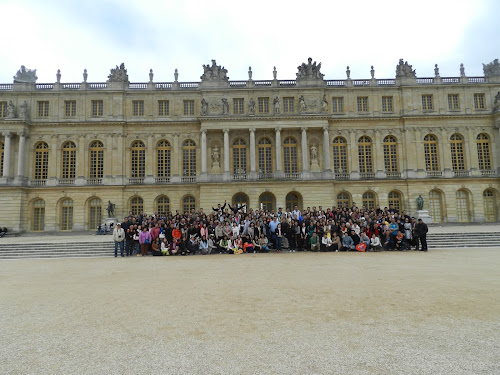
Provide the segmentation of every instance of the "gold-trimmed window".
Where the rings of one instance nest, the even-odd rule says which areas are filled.
[[[273,194],[268,192],[267,192],[260,194],[259,200],[259,204],[260,208],[266,211],[270,211],[274,209],[275,201]]]
[[[143,200],[141,197],[137,196],[136,196],[132,198],[130,202],[130,210],[132,213],[132,215],[138,215],[142,213],[144,208],[143,207]]]
[[[483,191],[483,198],[484,208],[485,220],[488,222],[496,222],[497,220],[497,201],[495,196],[495,192],[491,189],[487,189]]]
[[[258,100],[258,113],[269,113],[269,97],[259,97]]]
[[[61,224],[61,231],[67,231],[72,230],[73,226],[73,200],[68,198],[64,199],[61,203],[61,218],[60,216]]]
[[[66,179],[71,179],[75,178],[76,170],[76,147],[75,143],[71,141],[68,141],[63,144],[62,149],[62,161],[61,178]]]
[[[300,198],[298,194],[294,192],[291,192],[286,195],[285,204],[285,206],[287,211],[291,211],[295,209],[293,208],[297,205],[300,211]]]
[[[432,218],[434,223],[438,223],[442,221],[442,204],[441,193],[435,190],[433,190],[429,192],[429,214]]]
[[[335,113],[342,113],[344,112],[343,97],[332,97],[332,112]]]
[[[272,145],[271,141],[267,138],[261,138],[258,143],[258,162],[259,174],[270,174],[273,172],[272,167]]]
[[[431,94],[425,94],[421,96],[422,100],[422,110],[432,110],[434,109],[433,100],[433,95]]]
[[[490,143],[490,139],[487,134],[481,133],[476,138],[477,148],[479,167],[480,170],[491,170],[491,160]]]
[[[233,113],[236,114],[243,114],[244,112],[244,99],[242,98],[233,98]]]
[[[185,100],[183,101],[184,115],[186,116],[190,115],[194,115],[194,100]]]
[[[383,96],[382,99],[382,111],[385,112],[393,112],[393,96]]]
[[[294,97],[284,97],[283,100],[283,113],[294,113]]]
[[[196,201],[194,197],[190,195],[183,197],[183,209],[185,214],[188,213],[190,213],[195,210],[196,205]]]
[[[38,117],[48,117],[49,115],[49,101],[39,101],[37,102],[38,112]]]
[[[160,140],[157,145],[157,177],[170,177],[171,171],[171,147],[170,143],[166,140]]]
[[[359,163],[360,173],[369,173],[373,172],[373,161],[372,154],[373,156],[372,147],[372,142],[370,138],[366,136],[361,136],[358,141],[358,149]]]
[[[452,167],[454,171],[461,171],[465,170],[464,153],[464,139],[462,135],[456,133],[451,136],[450,141],[451,159],[452,163]]]
[[[474,96],[474,108],[477,109],[486,109],[485,102],[485,94],[483,93],[475,93]]]
[[[297,141],[291,137],[287,137],[283,143],[283,153],[284,173],[298,173],[297,154]]]
[[[369,111],[368,104],[368,97],[366,96],[362,96],[364,97],[357,97],[357,111],[360,112],[367,112]]]
[[[69,100],[71,101],[66,101],[64,102],[65,106],[65,117],[75,117],[76,115],[76,101],[74,100]]]
[[[89,230],[96,230],[98,226],[102,225],[102,202],[100,198],[94,198],[89,201]]]
[[[238,193],[234,195],[232,200],[233,206],[240,207],[244,205],[248,207],[249,203],[249,199],[247,195],[244,193]]]
[[[337,194],[337,207],[340,208],[347,208],[351,207],[351,197],[349,193],[345,191],[344,191]]]
[[[246,143],[243,139],[239,138],[234,141],[232,146],[233,160],[233,175],[246,175],[247,171],[247,147]]]
[[[2,118],[7,116],[7,102],[0,101],[0,118]]]
[[[336,137],[333,141],[333,165],[335,173],[348,173],[347,156],[347,142],[345,138],[341,137]]]
[[[368,191],[369,192],[365,192],[362,196],[362,204],[365,208],[370,209],[374,209],[376,205],[376,197],[374,192]]]
[[[457,94],[448,94],[448,104],[449,110],[459,110],[459,95]]]
[[[48,177],[49,148],[48,144],[45,142],[39,142],[35,145],[34,160],[34,179],[39,180],[47,179]]]
[[[133,116],[144,116],[144,101],[142,100],[134,100],[132,101],[133,111]]]
[[[169,100],[158,100],[158,116],[168,116],[169,114]]]
[[[388,195],[388,201],[389,205],[393,205],[394,209],[401,211],[402,209],[402,202],[401,195],[399,192],[395,191],[391,191]]]
[[[185,140],[182,145],[183,159],[183,170],[182,177],[192,177],[196,176],[196,143],[192,140]]]
[[[131,148],[131,178],[144,178],[145,174],[145,152],[146,150],[145,145],[141,140],[137,140],[132,143]]]
[[[389,135],[384,138],[383,142],[384,164],[386,172],[398,172],[398,157],[397,144],[397,140],[393,135]]]
[[[170,201],[168,197],[164,195],[157,198],[156,210],[160,215],[164,215],[166,216],[170,211]]]
[[[98,140],[91,142],[89,149],[89,178],[103,178],[104,160],[104,147],[102,142]]]
[[[458,190],[456,193],[456,201],[457,221],[460,222],[468,222],[470,221],[469,206],[469,199],[468,194],[466,191],[462,190]]]
[[[431,134],[429,134],[424,137],[424,153],[426,168],[427,171],[439,171],[438,143],[437,137]]]
[[[40,232],[44,231],[44,227],[45,207],[45,201],[41,199],[37,199],[33,204],[33,213],[32,226],[32,231],[36,232]]]
[[[103,116],[103,100],[92,100],[91,103],[92,113],[92,117],[98,117]]]

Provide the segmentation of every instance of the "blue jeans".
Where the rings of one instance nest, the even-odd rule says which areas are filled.
[[[282,244],[282,237],[276,237],[276,250],[281,250]]]
[[[124,256],[124,243],[122,240],[121,242],[115,241],[114,252],[115,258],[117,255],[118,246],[120,246],[120,255],[123,256]]]

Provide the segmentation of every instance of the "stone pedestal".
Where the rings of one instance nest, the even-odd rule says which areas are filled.
[[[112,231],[118,222],[116,218],[113,218],[109,217],[104,219],[103,223],[105,226],[107,232],[108,230],[111,234],[112,232]]]
[[[220,163],[218,162],[213,162],[211,170],[212,175],[213,174],[217,174],[222,173],[222,168],[221,170]]]
[[[311,162],[311,166],[310,168],[311,172],[318,172],[320,171],[320,167],[317,159],[312,159]]]
[[[432,219],[429,215],[427,210],[418,210],[417,213],[417,220],[420,219],[422,219],[423,222],[427,224],[431,224],[432,223]]]

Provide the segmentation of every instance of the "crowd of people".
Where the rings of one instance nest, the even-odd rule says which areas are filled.
[[[174,255],[265,253],[272,251],[277,253],[303,251],[323,252],[354,251],[397,251],[416,250],[427,251],[426,235],[429,229],[426,224],[391,206],[382,209],[378,206],[372,209],[358,208],[355,203],[350,207],[345,206],[338,208],[308,207],[304,210],[299,210],[297,206],[289,210],[272,210],[254,209],[244,206],[232,206],[225,202],[212,208],[212,212],[207,213],[202,209],[188,213],[156,213],[149,215],[143,213],[135,215],[130,212],[121,223],[117,223],[112,232],[115,245],[115,258],[120,248],[120,256]]]

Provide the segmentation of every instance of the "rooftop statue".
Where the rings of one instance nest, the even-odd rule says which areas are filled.
[[[297,67],[298,71],[296,75],[297,80],[305,79],[310,80],[322,80],[325,75],[320,72],[321,66],[321,61],[318,65],[316,62],[312,63],[312,58],[308,57],[308,63],[303,63]]]
[[[216,64],[216,60],[212,60],[212,65],[203,65],[204,73],[200,78],[201,78],[202,82],[207,81],[228,81],[229,77],[227,75],[227,69],[225,69],[223,65],[222,67]]]
[[[129,82],[127,71],[125,68],[125,66],[123,62],[119,67],[117,65],[115,69],[111,69],[110,72],[111,72],[109,76],[108,77],[108,82]]]
[[[495,59],[494,61],[488,64],[483,64],[483,69],[485,77],[487,77],[500,76],[500,66],[499,59]]]
[[[396,78],[416,78],[416,70],[412,70],[412,65],[409,65],[407,61],[405,63],[401,58],[396,68]]]
[[[36,75],[36,69],[34,70],[27,69],[23,64],[20,69],[13,78],[14,78],[14,83],[35,83],[38,77]]]

